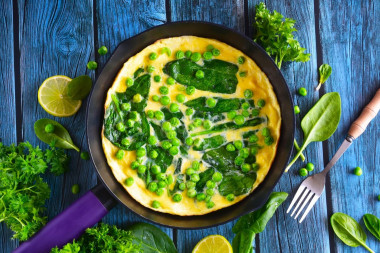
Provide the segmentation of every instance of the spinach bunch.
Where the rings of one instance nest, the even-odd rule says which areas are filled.
[[[42,227],[46,223],[47,217],[43,216],[45,201],[50,197],[50,188],[43,180],[41,176],[49,169],[54,175],[60,175],[66,170],[69,158],[62,149],[56,149],[53,145],[51,148],[44,151],[37,147],[33,147],[29,142],[20,143],[17,145],[5,146],[0,141],[0,222],[5,222],[10,229],[15,233],[13,237],[23,241],[27,240]]]
[[[247,253],[252,252],[252,243],[254,238],[256,234],[261,232],[265,229],[266,225],[277,209],[287,198],[288,194],[284,192],[273,192],[270,196],[268,200],[263,207],[249,214],[245,215],[239,219],[232,229],[232,230],[236,235],[233,240],[232,245],[234,253]]]

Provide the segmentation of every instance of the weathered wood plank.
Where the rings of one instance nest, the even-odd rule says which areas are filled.
[[[80,75],[87,74],[94,77],[93,73],[87,70],[86,65],[93,55],[93,47],[92,0],[78,2],[68,1],[36,1],[18,1],[19,18],[20,58],[21,99],[22,103],[23,123],[22,128],[24,140],[36,145],[47,146],[36,138],[33,128],[34,122],[41,118],[50,118],[58,121],[67,128],[76,144],[83,150],[88,150],[85,134],[85,122],[86,100],[84,100],[81,109],[76,115],[66,118],[53,117],[44,111],[37,101],[37,91],[43,80],[54,75],[66,75],[73,78]],[[61,212],[76,199],[97,183],[94,169],[90,161],[81,160],[77,152],[71,150],[67,152],[71,155],[70,169],[65,175],[57,177],[50,175],[46,175],[46,180],[51,188],[51,197],[46,203],[48,217],[52,218]],[[71,193],[72,184],[79,184],[82,192],[76,196]]]
[[[13,14],[13,8],[12,1],[6,1],[0,5],[0,31],[2,31],[2,37],[0,41],[0,102],[1,106],[0,115],[0,142],[3,142],[6,146],[17,142],[16,123],[15,87],[14,55],[14,42],[13,37],[14,33]],[[17,241],[9,239],[12,237],[12,233],[3,222],[0,226],[0,252],[9,252],[17,246]]]
[[[182,1],[173,0],[171,3],[171,21],[196,20],[207,21],[224,25],[228,27],[243,33],[245,32],[244,23],[244,1],[235,1],[231,0],[223,1],[208,1],[208,2],[192,0],[180,0]],[[231,230],[234,223],[230,222],[226,224],[209,229],[199,230],[178,230],[178,248],[179,252],[191,252],[196,243],[207,235],[218,234],[225,236],[231,243],[234,235]]]
[[[326,195],[323,195],[311,212],[306,220],[301,224],[291,218],[286,211],[295,192],[304,178],[298,175],[298,171],[305,163],[299,161],[293,165],[289,172],[283,175],[274,191],[282,191],[290,193],[288,199],[279,209],[274,217],[268,224],[264,232],[260,233],[256,240],[260,252],[315,252],[316,248],[320,252],[329,252],[329,246],[328,229],[326,221],[327,214],[326,201]],[[293,96],[294,104],[299,106],[301,110],[300,114],[296,116],[296,137],[299,143],[302,143],[302,131],[300,127],[300,121],[305,114],[319,98],[319,94],[314,92],[313,88],[317,80],[317,65],[314,10],[314,5],[313,1],[295,1],[287,3],[279,1],[264,1],[270,10],[276,10],[286,17],[292,18],[297,21],[296,26],[298,30],[296,36],[300,42],[301,46],[306,48],[308,53],[311,53],[310,61],[306,63],[298,63],[284,64],[281,70],[287,82]],[[316,172],[323,168],[323,162],[322,143],[308,145],[309,146],[305,153],[308,161],[314,163],[316,168]],[[254,24],[255,7],[260,1],[248,1],[248,9],[249,25]],[[305,87],[308,91],[308,95],[304,97],[297,95],[297,90],[301,87]],[[253,28],[249,28],[248,33],[251,37],[253,33]],[[286,119],[282,124],[287,124]]]
[[[358,116],[363,108],[371,99],[379,86],[380,75],[379,71],[380,67],[380,38],[378,34],[380,9],[380,1],[352,1],[343,5],[329,1],[321,0],[319,4],[320,12],[319,24],[323,56],[323,62],[329,63],[334,71],[324,87],[325,92],[338,91],[342,99],[342,106],[343,110],[340,124],[336,133],[327,141],[328,159],[332,157],[346,136],[350,125]],[[380,120],[379,115],[368,127],[365,133],[356,140],[331,171],[329,186],[331,190],[329,217],[336,212],[343,212],[353,217],[363,225],[362,216],[366,213],[371,213],[380,217],[380,203],[376,198],[380,193],[380,176],[378,169],[380,162],[379,151],[380,147],[379,130]],[[332,249],[336,252],[367,252],[363,247],[351,248],[342,243],[335,235],[332,239]],[[368,236],[367,243],[376,252],[380,252],[380,243],[366,230]],[[353,170],[357,165],[363,169],[363,175],[359,177],[353,174]]]
[[[144,1],[144,3],[137,1],[115,1],[97,0],[95,5],[96,9],[96,13],[97,39],[98,43],[95,46],[96,51],[100,46],[104,45],[108,48],[110,53],[104,56],[96,56],[98,60],[100,69],[103,67],[106,61],[120,42],[145,30],[154,26],[162,24],[166,22],[165,0],[155,1]],[[119,205],[103,219],[104,222],[119,225],[125,227],[133,222],[146,221],[131,212],[121,205]],[[168,235],[172,237],[172,229],[161,227]]]

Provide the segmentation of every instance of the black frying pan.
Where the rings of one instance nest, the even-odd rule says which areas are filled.
[[[15,252],[47,252],[56,245],[61,246],[79,236],[85,229],[94,225],[118,202],[140,216],[152,222],[166,226],[184,229],[194,229],[205,228],[222,224],[255,210],[264,204],[278,181],[284,170],[292,151],[295,127],[295,119],[292,100],[288,87],[280,71],[272,60],[263,49],[246,36],[223,26],[204,22],[181,22],[169,23],[155,27],[120,43],[100,74],[94,86],[88,103],[86,123],[88,142],[92,159],[103,184],[97,186],[78,200],[66,210],[51,221],[36,235],[30,240],[21,245]],[[267,176],[257,189],[242,201],[229,207],[201,216],[178,216],[158,212],[143,206],[133,199],[117,181],[108,165],[102,148],[101,133],[104,116],[104,104],[107,92],[124,63],[132,56],[136,54],[149,45],[160,39],[179,36],[190,35],[215,39],[226,43],[240,50],[253,59],[265,73],[273,86],[279,102],[282,116],[281,134],[275,159]]]

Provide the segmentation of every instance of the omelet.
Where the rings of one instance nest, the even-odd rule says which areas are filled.
[[[206,214],[232,205],[247,197],[264,179],[268,173],[276,154],[277,144],[280,137],[281,117],[279,105],[271,84],[264,72],[258,67],[256,63],[241,51],[217,40],[192,36],[184,36],[162,39],[157,41],[132,57],[125,63],[107,93],[103,130],[101,134],[104,153],[116,179],[134,199],[143,205],[156,211],[183,216]]]

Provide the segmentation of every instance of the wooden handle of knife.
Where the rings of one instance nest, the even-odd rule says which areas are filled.
[[[363,110],[359,117],[353,122],[348,132],[348,135],[357,138],[364,132],[367,126],[370,122],[377,114],[380,108],[380,89],[378,89],[375,95],[371,101],[367,105]]]

